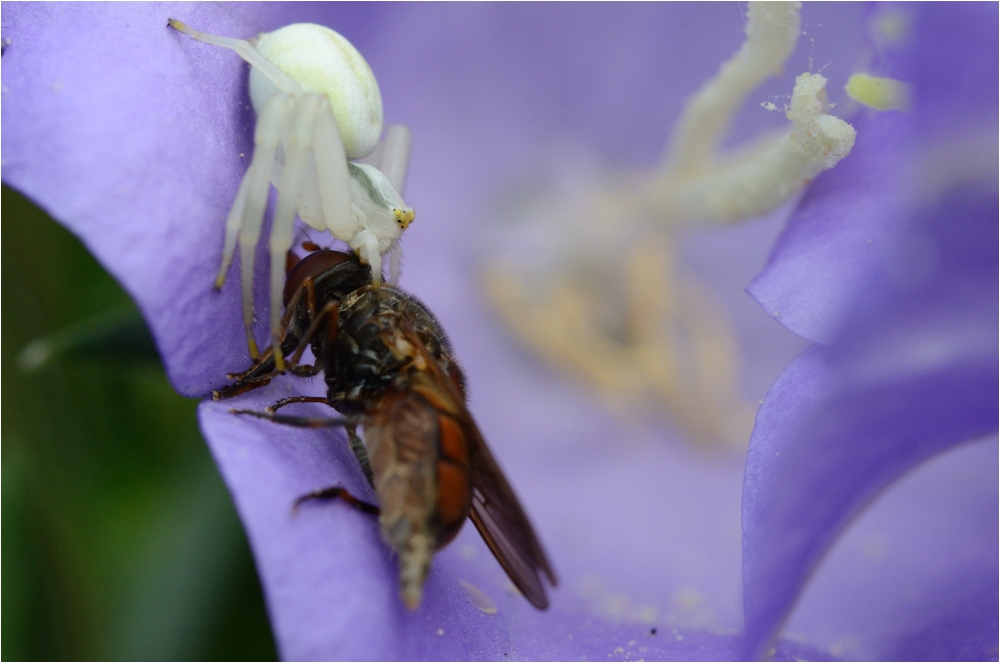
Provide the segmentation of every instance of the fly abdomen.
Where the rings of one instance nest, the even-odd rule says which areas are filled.
[[[438,419],[436,411],[422,398],[415,394],[397,391],[387,394],[372,420],[365,428],[365,441],[371,461],[375,488],[381,508],[380,524],[383,537],[399,555],[400,573],[400,592],[407,607],[415,608],[420,601],[421,589],[436,548],[436,534],[431,523],[436,506],[436,465],[438,457]]]

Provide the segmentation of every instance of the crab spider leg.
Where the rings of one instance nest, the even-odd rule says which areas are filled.
[[[328,101],[323,99],[316,123],[313,145],[319,196],[326,228],[338,239],[351,238],[355,232],[355,226],[351,206],[350,179],[346,156],[337,125]]]
[[[389,127],[381,151],[379,162],[376,167],[385,174],[392,186],[398,193],[402,194],[410,153],[412,138],[411,131],[404,125],[397,124]]]
[[[380,150],[379,160],[376,167],[384,173],[397,192],[402,193],[409,157],[412,138],[409,128],[403,125],[392,125],[387,129],[385,141]],[[389,283],[393,285],[398,284],[401,270],[402,246],[397,243],[389,251]]]
[[[303,175],[303,185],[300,195],[298,212],[299,216],[306,224],[319,231],[328,231],[323,215],[322,204],[319,193],[319,184],[314,155],[310,152],[309,156],[305,163]],[[271,175],[271,182],[277,190],[281,190],[284,167],[284,153],[279,153],[279,160],[275,162]]]
[[[400,244],[396,242],[390,249],[388,253],[389,265],[389,270],[388,283],[391,285],[398,285],[401,272],[402,248]]]
[[[242,59],[265,75],[284,93],[294,95],[300,95],[304,92],[297,82],[264,57],[249,41],[245,40],[218,36],[196,30],[175,19],[169,19],[167,24],[175,29],[205,43],[215,45],[235,51]]]
[[[255,148],[251,164],[245,176],[248,181],[248,192],[239,239],[241,260],[241,277],[244,324],[251,357],[256,362],[260,357],[252,331],[253,315],[253,286],[255,250],[260,237],[269,189],[270,173],[274,163],[276,151],[294,104],[292,97],[278,92],[270,98],[259,116],[255,132]]]
[[[381,281],[382,260],[378,248],[378,237],[370,230],[364,229],[354,235],[349,242],[349,246],[356,251],[359,257],[363,263],[368,263],[371,268],[373,283],[377,288]]]
[[[282,305],[285,270],[284,258],[292,244],[295,214],[303,187],[306,164],[310,157],[310,148],[317,116],[322,104],[320,95],[308,95],[297,102],[285,145],[287,163],[283,172],[277,206],[274,216],[269,245],[271,255],[270,314],[273,354],[277,371],[283,371],[285,366],[281,349],[282,333]]]
[[[223,285],[234,254],[238,235],[242,227],[249,187],[249,178],[245,175],[241,182],[237,195],[227,219],[222,260],[215,284],[215,289],[221,289]]]
[[[326,230],[319,190],[319,183],[314,152],[310,149],[307,154],[304,165],[303,182],[299,203],[298,213],[303,222],[320,231]]]

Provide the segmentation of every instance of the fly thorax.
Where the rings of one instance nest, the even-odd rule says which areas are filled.
[[[424,353],[418,351],[416,347],[410,342],[397,325],[388,326],[389,331],[382,337],[386,346],[396,359],[410,363],[418,370],[427,370],[427,364]]]

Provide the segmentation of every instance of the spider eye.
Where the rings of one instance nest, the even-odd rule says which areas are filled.
[[[413,222],[414,216],[414,211],[411,209],[407,209],[393,208],[394,215],[399,226],[404,230]]]

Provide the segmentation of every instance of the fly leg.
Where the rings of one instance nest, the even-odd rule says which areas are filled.
[[[327,403],[327,399],[323,397],[303,396],[283,398],[265,409],[265,412],[273,414],[279,409],[288,405],[296,403]]]
[[[327,335],[328,338],[335,338],[337,330],[338,316],[338,306],[337,302],[329,302],[323,308],[318,315],[314,315],[312,321],[291,356],[290,362],[297,363],[302,354],[318,331],[325,318],[329,320]],[[316,368],[317,373],[320,368]]]
[[[247,415],[269,420],[273,422],[297,427],[310,428],[341,427],[353,426],[358,423],[356,419],[339,417],[330,418],[322,417],[311,417],[280,415],[272,412],[236,409],[231,409],[230,413]]]
[[[272,351],[270,348],[262,354],[259,362],[244,372],[227,374],[227,379],[235,380],[233,384],[227,386],[213,393],[213,400],[232,397],[241,393],[264,386],[269,383],[272,378],[285,372],[276,369]],[[294,375],[301,377],[310,377],[318,373],[322,368],[310,365],[293,365],[286,363],[286,369]]]
[[[363,501],[357,498],[345,489],[339,486],[333,486],[316,490],[298,498],[293,505],[292,509],[293,515],[302,503],[314,499],[338,499],[342,500],[363,513],[379,516],[381,512],[379,507]]]
[[[213,390],[212,397],[213,402],[226,398],[230,398],[267,385],[271,380],[271,376],[242,380],[218,390]]]
[[[346,425],[345,429],[347,433],[350,446],[364,473],[370,484],[374,487],[374,479],[372,470],[366,447],[361,439],[357,434],[355,425]]]
[[[325,397],[297,396],[281,399],[261,412],[241,410],[233,410],[232,412],[240,414],[247,414],[291,425],[311,427],[318,427],[322,425],[343,425],[347,433],[350,447],[367,479],[373,485],[373,474],[366,447],[357,433],[355,423],[349,423],[345,420],[333,419],[320,421],[336,421],[344,423],[321,424],[317,425],[314,419],[299,417],[288,418],[274,415],[277,410],[288,405],[296,403],[327,403]],[[295,419],[294,423],[288,419]]]
[[[287,371],[299,377],[311,377],[323,370],[318,362],[311,365],[300,365],[298,361],[317,333],[323,321],[328,318],[336,326],[337,314],[337,305],[331,301],[316,314],[315,292],[313,280],[310,276],[296,292],[286,309],[282,322],[285,337],[282,345],[283,353],[291,356],[285,364]],[[227,375],[236,382],[212,393],[214,401],[235,396],[268,384],[274,376],[284,372],[277,369],[272,348],[266,349],[259,362],[243,373]],[[294,313],[298,308],[304,296],[310,325],[300,338],[288,334]]]
[[[251,415],[290,425],[314,427],[326,425],[343,425],[347,431],[351,448],[370,483],[374,481],[366,449],[356,432],[356,424],[339,419],[315,419],[300,417],[275,416],[274,412],[280,408],[293,403],[318,402],[326,403],[326,399],[322,397],[299,396],[282,399],[266,409],[263,413],[248,411],[233,410],[234,413]],[[345,489],[338,486],[333,486],[316,490],[297,499],[292,508],[293,515],[303,502],[313,499],[341,499],[362,512],[374,515],[380,515],[380,509],[376,506],[358,499]]]
[[[235,379],[234,383],[213,392],[212,400],[219,400],[233,397],[267,385],[280,372],[273,370],[273,362],[270,361],[271,353],[269,348],[262,356],[261,362],[246,372],[239,374],[228,374],[228,379]],[[287,371],[298,377],[312,377],[321,371],[323,367],[316,365],[302,365],[286,363]]]

